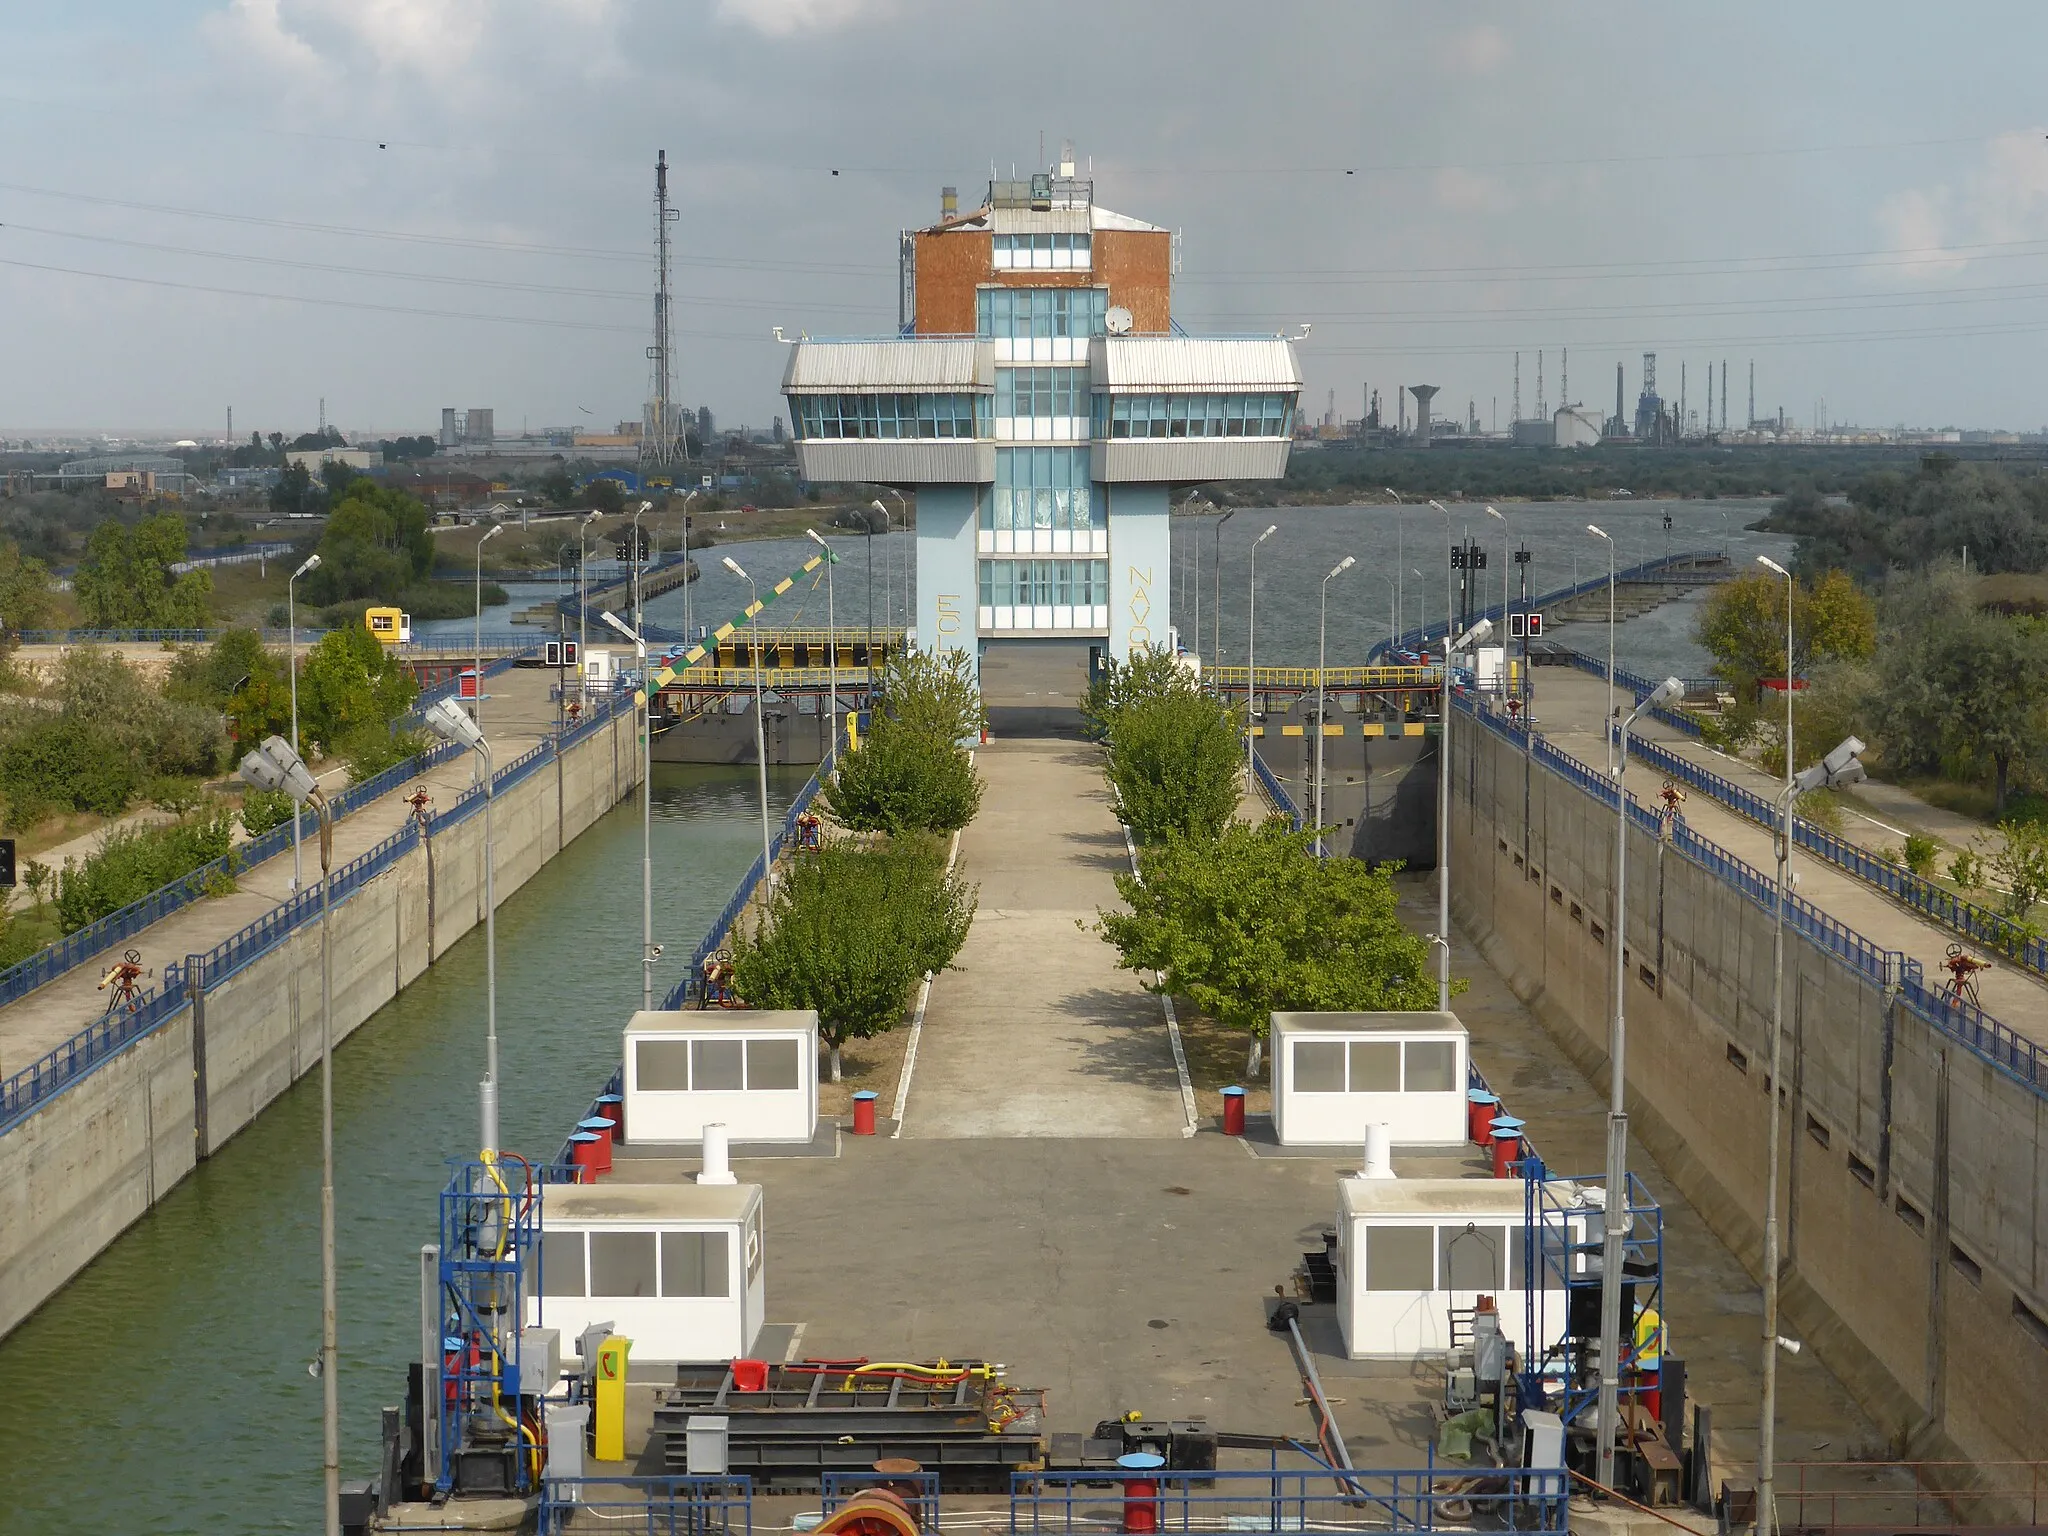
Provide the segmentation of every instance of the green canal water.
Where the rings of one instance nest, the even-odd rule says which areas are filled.
[[[0,1533],[13,1536],[197,1533],[213,1536],[319,1530],[321,1387],[306,1369],[318,1349],[319,1091],[311,1073],[177,1188],[0,1346]],[[435,1201],[449,1159],[474,1155],[484,1028],[484,944],[478,929],[337,1051],[335,1145],[344,1478],[375,1472],[380,1406],[401,1400],[406,1360],[418,1350],[418,1247],[434,1239]],[[525,1156],[550,1156],[619,1059],[619,1029],[638,1002],[640,806],[633,800],[608,815],[502,905],[497,926],[503,1141]],[[659,996],[760,849],[758,794],[754,770],[656,765],[653,807],[655,934],[669,953],[656,973]],[[778,822],[808,771],[770,770],[771,811]]]

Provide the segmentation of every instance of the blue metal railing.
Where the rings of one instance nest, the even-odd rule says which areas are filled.
[[[2001,953],[2035,975],[2048,976],[2048,941],[2010,920],[1809,821],[1795,816],[1792,835],[1796,846],[1871,885],[1915,911]],[[1775,830],[1780,816],[1771,800],[1654,743],[1632,739],[1631,752],[1646,765],[1697,790],[1760,825]]]
[[[1460,1475],[1481,1470],[1448,1464],[1407,1469],[1155,1471],[1142,1474],[1153,1488],[1147,1525],[1133,1527],[1128,1515],[1131,1486],[1098,1470],[1015,1473],[1012,1478],[1009,1531],[1014,1536],[1096,1536],[1105,1531],[1142,1527],[1183,1536],[1221,1531],[1286,1532],[1377,1530],[1410,1531],[1497,1529],[1566,1536],[1567,1474],[1561,1469],[1485,1468],[1479,1480]]]
[[[0,1134],[114,1054],[183,1009],[188,978],[183,964],[164,965],[160,987],[142,1000],[134,1013],[98,1021],[30,1066],[0,1081]],[[195,959],[200,986],[216,985],[273,948],[320,914],[320,890],[314,883]],[[329,902],[340,904],[419,844],[419,824],[409,818],[399,830],[330,875]],[[591,716],[556,738],[549,738],[497,771],[493,789],[500,794],[535,772],[557,755],[605,726],[627,703],[624,697],[607,697]],[[448,810],[429,819],[434,828],[460,821],[482,810],[486,788],[480,784],[465,791]],[[382,792],[449,754],[425,754],[345,793],[360,791],[367,800],[378,780],[389,780]],[[281,847],[289,847],[288,825],[247,846],[254,849],[281,836]]]
[[[601,1529],[611,1525],[645,1536],[752,1536],[752,1484],[749,1476],[708,1476],[544,1478],[536,1536],[564,1536],[587,1527],[577,1518],[582,1512]]]
[[[1648,678],[1617,666],[1613,675],[1616,687],[1628,690],[1632,695],[1630,709],[1643,703],[1660,684]],[[1702,738],[1702,729],[1697,719],[1683,711],[1657,706],[1646,711],[1651,717],[1695,739]],[[1569,652],[1572,666],[1604,679],[1607,674],[1606,662],[1581,652]]]
[[[1300,831],[1304,824],[1303,815],[1277,777],[1259,754],[1254,746],[1251,753],[1252,766],[1258,782],[1279,812],[1288,818],[1294,831]]]
[[[1785,905],[1786,927],[1849,966],[1880,988],[1896,988],[1907,1007],[1931,1026],[2033,1092],[2048,1099],[2048,1052],[1978,1007],[1947,997],[1927,985],[1924,964],[1904,952],[1879,946],[1796,894]],[[1776,881],[1680,823],[1671,827],[1670,844],[1678,853],[1726,882],[1764,912],[1775,913],[1778,896]],[[1456,706],[1469,717],[1520,746],[1526,741],[1534,760],[1612,808],[1618,799],[1612,782],[1525,729],[1461,698]],[[1651,837],[1663,835],[1662,817],[1631,799],[1632,824]],[[1812,841],[1800,835],[1801,845],[1817,847],[1821,839],[1853,850],[1854,846],[1805,823],[1797,824],[1810,829]],[[1762,803],[1762,799],[1731,785],[1736,791]]]

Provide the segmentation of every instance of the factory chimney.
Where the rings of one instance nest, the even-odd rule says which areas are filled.
[[[1618,361],[1616,377],[1616,409],[1614,415],[1615,435],[1622,435],[1623,429],[1624,385],[1622,363]]]

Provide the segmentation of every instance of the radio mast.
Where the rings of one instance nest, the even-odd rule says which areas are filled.
[[[646,354],[651,362],[651,396],[644,414],[639,463],[643,475],[667,473],[680,456],[675,428],[676,413],[671,400],[672,382],[670,263],[670,224],[680,218],[679,211],[669,207],[665,150],[658,152],[655,174],[656,242],[658,281],[654,309],[654,339]]]

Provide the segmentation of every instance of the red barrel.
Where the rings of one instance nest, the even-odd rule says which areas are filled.
[[[576,1182],[583,1184],[594,1183],[597,1176],[602,1144],[602,1139],[594,1133],[579,1130],[569,1138],[572,1164],[577,1171]]]
[[[614,1123],[613,1140],[615,1145],[625,1143],[625,1128],[624,1101],[622,1095],[606,1094],[598,1097],[594,1105],[593,1114],[611,1118]]]
[[[1150,1536],[1159,1529],[1159,1485],[1155,1474],[1164,1464],[1164,1458],[1154,1453],[1132,1452],[1117,1458],[1117,1465],[1132,1474],[1123,1478],[1122,1531],[1140,1536]]]
[[[1469,1089],[1468,1094],[1468,1139],[1481,1147],[1489,1146],[1491,1121],[1498,1115],[1504,1113],[1497,1096],[1484,1089]]]
[[[1496,1178],[1504,1179],[1516,1176],[1515,1164],[1521,1159],[1521,1135],[1525,1122],[1512,1116],[1503,1115],[1495,1117],[1491,1124],[1491,1137],[1493,1173]]]
[[[607,1116],[595,1115],[579,1122],[577,1128],[579,1132],[584,1132],[598,1136],[600,1144],[594,1156],[593,1171],[599,1174],[612,1172],[615,1122]]]
[[[878,1095],[872,1090],[860,1090],[853,1095],[853,1135],[872,1136],[876,1134],[876,1102]]]
[[[1222,1090],[1223,1110],[1223,1133],[1232,1136],[1243,1136],[1245,1129],[1245,1106],[1246,1090],[1240,1086],[1230,1086]]]

